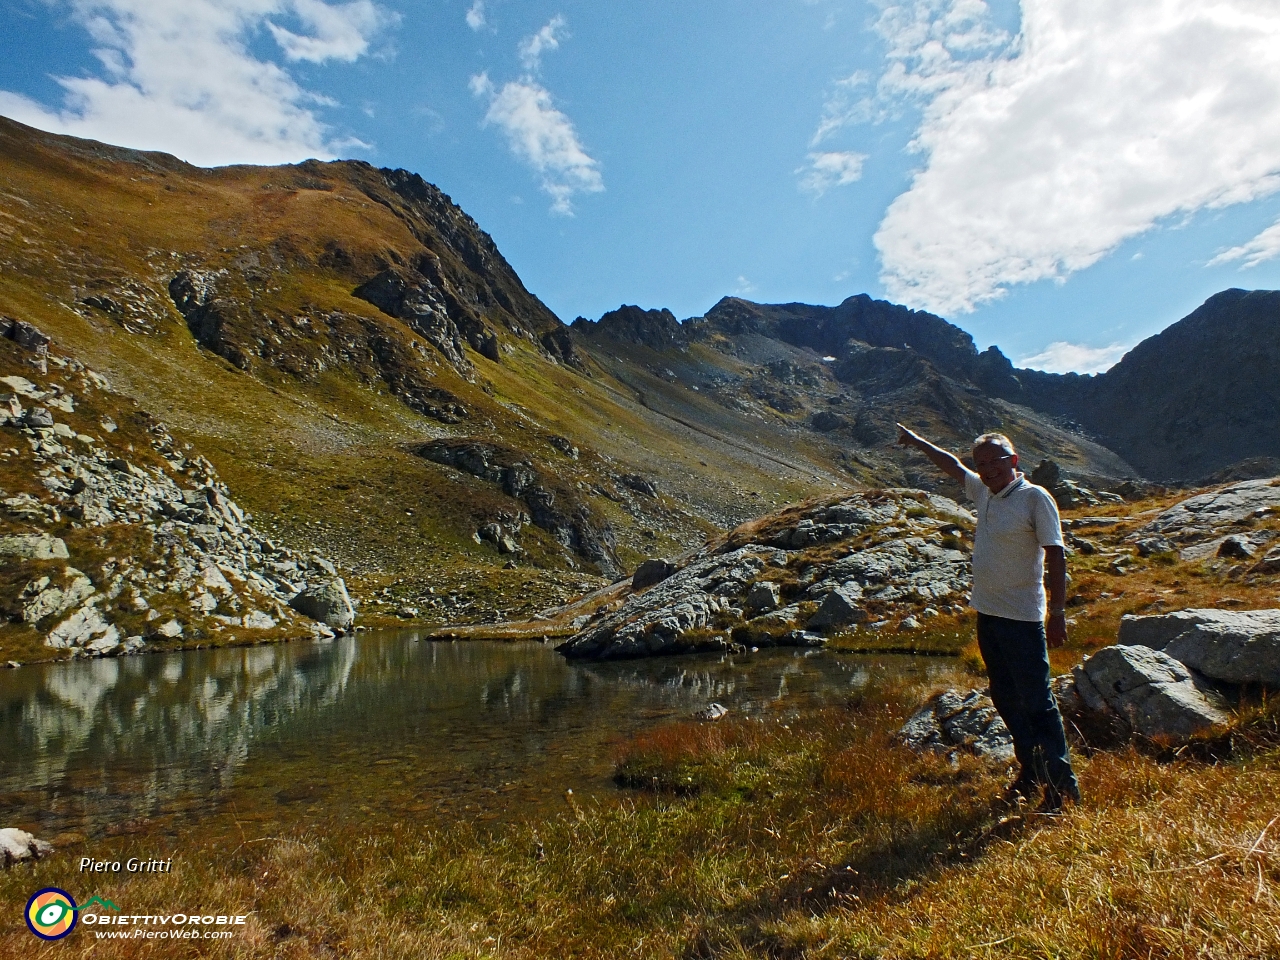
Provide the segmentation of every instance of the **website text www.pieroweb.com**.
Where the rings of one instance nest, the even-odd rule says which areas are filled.
[[[80,918],[86,930],[92,930],[95,937],[101,939],[231,939],[247,921],[247,915],[191,914],[177,912],[170,914],[126,915],[87,913]]]

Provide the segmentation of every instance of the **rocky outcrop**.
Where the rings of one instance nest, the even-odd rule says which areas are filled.
[[[1005,761],[1013,759],[1012,737],[987,694],[974,690],[961,694],[953,690],[946,690],[935,695],[910,718],[897,734],[899,741],[915,751],[932,750],[950,753],[957,750]]]
[[[463,335],[449,315],[448,308],[441,291],[424,276],[407,277],[401,270],[387,269],[355,289],[353,295],[370,303],[389,316],[402,320],[436,349],[452,364],[461,370],[471,368],[465,353]],[[496,361],[496,342],[491,333],[486,341],[482,336],[482,331],[476,329],[474,345],[478,351],[482,343],[490,343]]]
[[[570,327],[575,334],[591,337],[602,336],[616,340],[645,346],[653,350],[660,351],[683,346],[688,339],[674,315],[667,309],[645,310],[637,306],[622,305],[618,309],[605,313],[596,323],[579,316]]]
[[[1123,616],[1117,640],[1122,644],[1138,644],[1158,650],[1208,678],[1232,684],[1261,684],[1273,689],[1280,689],[1280,609],[1252,610],[1189,609],[1156,616]]]
[[[228,285],[229,272],[225,268],[217,270],[181,270],[170,280],[168,288],[174,304],[185,320],[196,341],[214,353],[223,357],[240,369],[249,369],[252,355],[242,342],[241,329],[251,323],[243,314],[242,302],[238,297],[220,294],[219,285]]]
[[[259,534],[208,461],[176,443],[163,425],[141,411],[131,416],[131,437],[144,437],[145,457],[118,441],[117,424],[108,418],[73,429],[63,418],[35,427],[29,417],[13,415],[12,404],[2,421],[34,486],[2,501],[7,524],[26,531],[0,534],[0,555],[25,566],[11,594],[0,595],[0,610],[9,620],[39,630],[46,645],[74,656],[118,655],[142,651],[154,640],[216,635],[240,629],[253,633],[286,627],[296,634],[333,634],[329,626],[297,617],[289,603],[297,594],[335,577],[334,565],[316,554],[299,554]],[[44,386],[27,378],[8,377],[21,397],[39,400],[67,420],[76,418],[77,396],[64,387]],[[102,545],[121,540],[130,546],[115,556],[93,560],[68,547],[75,531],[103,531]],[[51,354],[46,360],[60,373],[76,378],[83,396],[105,390],[105,382],[73,359]]]
[[[42,354],[47,353],[51,338],[30,323],[6,316],[0,316],[0,336],[13,341],[26,350]]]
[[[603,576],[614,578],[620,574],[620,565],[616,553],[616,539],[609,524],[596,518],[588,506],[569,489],[557,483],[519,451],[492,443],[472,440],[442,440],[420,445],[413,450],[415,454],[433,462],[454,468],[499,486],[504,494],[524,504],[533,524],[546,531],[564,547],[596,566]]]
[[[780,565],[786,561],[785,552],[758,545],[750,544],[728,553],[702,557],[643,592],[631,595],[618,609],[556,648],[569,659],[620,659],[727,648],[730,644],[727,634],[714,632],[720,618],[741,617],[741,610],[735,611],[731,600],[771,564]]]
[[[1183,559],[1195,560],[1215,556],[1228,538],[1235,538],[1237,552],[1256,552],[1267,547],[1275,537],[1275,532],[1267,529],[1252,530],[1246,525],[1263,518],[1280,514],[1280,477],[1238,482],[1211,492],[1191,497],[1167,509],[1132,534],[1129,539],[1137,544],[1159,538],[1176,545]]]
[[[967,600],[969,561],[963,542],[967,512],[948,499],[911,490],[889,490],[834,498],[747,524],[730,534],[726,542],[695,554],[679,569],[643,590],[635,585],[620,607],[603,612],[559,648],[567,657],[609,659],[671,654],[732,646],[812,645],[823,643],[822,635],[856,627],[909,630],[920,626],[915,617],[936,615],[942,607],[956,611]]]

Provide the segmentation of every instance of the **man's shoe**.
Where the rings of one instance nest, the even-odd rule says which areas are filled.
[[[1081,795],[1078,787],[1074,782],[1060,787],[1051,784],[1046,787],[1043,799],[1037,809],[1038,813],[1049,815],[1057,815],[1061,813],[1064,801],[1069,800],[1073,804],[1079,804],[1081,800]]]
[[[1032,802],[1039,792],[1040,786],[1033,778],[1024,774],[1020,774],[1017,778],[1008,785],[1001,796],[1001,803],[1010,806],[1018,806]]]

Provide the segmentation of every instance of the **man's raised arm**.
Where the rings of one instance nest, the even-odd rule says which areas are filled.
[[[938,447],[921,437],[902,424],[896,424],[899,431],[897,442],[900,446],[914,447],[924,453],[933,464],[957,481],[963,483],[966,470],[961,462],[951,453]]]

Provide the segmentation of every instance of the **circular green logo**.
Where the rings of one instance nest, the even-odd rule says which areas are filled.
[[[67,936],[75,926],[77,921],[77,906],[73,898],[63,890],[56,888],[45,888],[32,895],[26,907],[25,916],[28,927],[34,935],[45,940],[56,940]]]

